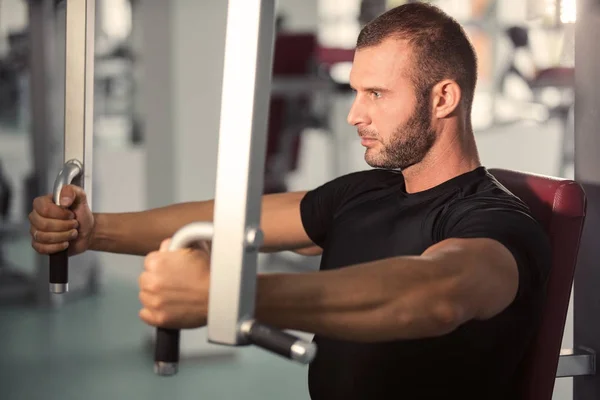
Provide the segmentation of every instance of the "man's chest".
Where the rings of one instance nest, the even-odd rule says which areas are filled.
[[[397,204],[366,204],[347,210],[334,218],[331,229],[328,233],[326,246],[322,258],[321,269],[332,269],[396,256],[419,255],[433,244],[432,240],[435,221],[430,210],[424,205],[405,206]]]

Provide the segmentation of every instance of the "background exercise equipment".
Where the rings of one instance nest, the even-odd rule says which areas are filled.
[[[74,184],[83,188],[86,192],[90,209],[92,196],[91,189],[92,171],[93,117],[94,68],[95,0],[67,0],[66,5],[66,31],[65,88],[64,164],[56,179],[53,190],[53,199],[56,204],[60,206],[60,192],[65,184]],[[68,248],[60,252],[50,255],[49,265],[50,269],[50,292],[60,294],[68,291]]]
[[[262,243],[262,232],[260,228],[260,219],[267,127],[267,118],[270,93],[275,21],[275,0],[229,0],[228,8],[217,169],[214,221],[210,226],[215,227],[212,246],[208,322],[208,340],[212,343],[235,346],[253,344],[292,360],[305,364],[310,363],[316,354],[316,345],[262,324],[253,318],[255,295],[258,251]],[[166,356],[171,360],[178,360],[178,356],[171,352],[178,348],[179,333],[159,330],[154,354]],[[172,361],[155,360],[155,372],[160,375],[170,376],[177,372]],[[195,225],[187,225],[177,232],[177,236]]]

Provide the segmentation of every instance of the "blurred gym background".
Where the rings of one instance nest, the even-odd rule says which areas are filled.
[[[48,296],[47,281],[40,272],[47,264],[47,257],[37,256],[30,247],[27,218],[33,197],[47,192],[61,164],[64,81],[64,3],[53,0],[0,0],[0,398],[8,400],[35,399],[237,399],[308,399],[306,368],[253,348],[224,348],[206,344],[203,330],[184,332],[180,375],[166,380],[152,373],[152,332],[138,319],[137,278],[144,260],[140,257],[90,253],[74,258],[71,268],[71,295],[59,299]],[[97,0],[96,35],[93,210],[103,212],[134,211],[178,202],[213,198],[214,193],[227,1],[221,0]],[[479,59],[479,79],[473,110],[474,128],[483,163],[488,167],[501,167],[573,178],[573,89],[575,0],[432,0],[462,23],[471,38]],[[410,1],[396,0],[279,0],[264,191],[268,193],[311,188],[343,174],[367,168],[355,129],[345,123],[353,95],[347,84],[355,40],[362,25],[391,7]],[[262,271],[300,271],[318,267],[318,258],[282,254],[260,257]],[[571,378],[561,378],[556,381],[555,400],[571,400]],[[567,321],[563,347],[572,347],[572,312]]]

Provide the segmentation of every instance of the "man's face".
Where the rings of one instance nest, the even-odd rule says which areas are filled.
[[[357,93],[348,117],[348,123],[357,127],[362,145],[366,147],[365,160],[372,168],[405,169],[422,161],[436,140],[436,135],[431,126],[431,107],[429,99],[423,99],[416,92],[410,75],[413,59],[409,44],[402,40],[388,39],[378,45],[357,50],[355,55],[349,83]]]

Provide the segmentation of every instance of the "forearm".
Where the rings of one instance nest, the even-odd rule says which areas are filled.
[[[458,271],[452,268],[444,269],[429,268],[429,259],[417,257],[400,257],[329,271],[301,274],[266,274],[258,277],[256,312],[259,320],[283,329],[290,329],[308,332],[339,339],[368,342],[418,338],[442,335],[454,329],[465,316],[449,301],[448,293],[453,292]]]
[[[214,201],[210,201],[182,203],[140,212],[120,213],[101,213],[95,214],[95,227],[90,246],[91,250],[125,254],[144,255],[159,248],[161,241],[172,236],[178,229],[187,224],[196,221],[212,221]]]
[[[186,224],[197,221],[213,221],[214,200],[207,201],[182,203],[140,212],[105,214],[95,214],[95,227],[91,243],[91,250],[138,255],[145,255],[159,248],[161,241],[172,236],[179,229]],[[286,193],[266,195],[262,197],[261,220],[260,224],[264,235],[261,251],[266,252],[301,249],[305,249],[306,253],[315,254],[318,250],[307,236],[302,223],[300,213],[300,202],[305,192],[290,192]]]

